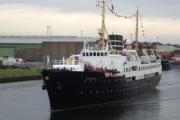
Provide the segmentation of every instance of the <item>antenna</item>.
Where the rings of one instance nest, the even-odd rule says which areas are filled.
[[[49,40],[52,36],[52,31],[51,26],[47,26],[47,37]]]
[[[156,53],[159,54],[159,42],[160,44],[159,40],[159,36],[157,36],[157,40],[156,49]]]
[[[81,32],[81,39],[83,35],[83,30],[79,31]]]
[[[139,24],[139,9],[137,5],[136,18],[136,50],[138,53],[138,45],[139,47],[138,42],[138,38]]]
[[[84,44],[83,48],[85,51],[86,47],[86,39],[84,39]]]
[[[131,32],[130,37],[131,35],[131,41],[133,41],[133,34]]]
[[[159,42],[159,36],[155,37],[157,38],[157,42]]]

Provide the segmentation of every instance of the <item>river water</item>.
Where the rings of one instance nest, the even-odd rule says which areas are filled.
[[[46,92],[41,90],[42,80],[36,81],[21,82],[0,84],[0,120],[171,120],[180,120],[180,68],[175,70],[167,71],[163,71],[162,78],[160,83],[154,91],[137,97],[125,100],[115,104],[108,105],[101,107],[91,108],[80,110],[76,110],[61,112],[55,114],[51,114],[50,111],[48,96]]]

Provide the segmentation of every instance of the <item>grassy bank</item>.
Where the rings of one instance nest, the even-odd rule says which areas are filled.
[[[6,69],[0,69],[0,78],[4,78],[17,77],[29,76],[40,75],[40,73],[39,69],[35,68],[24,69],[18,68],[14,69],[10,68]]]

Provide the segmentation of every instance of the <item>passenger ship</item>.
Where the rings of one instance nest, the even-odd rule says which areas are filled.
[[[161,78],[161,73],[162,69],[161,65],[161,61],[156,55],[153,49],[147,48],[139,48],[138,41],[138,15],[139,11],[137,9],[136,16],[137,23],[136,26],[136,46],[134,49],[131,41],[123,41],[123,37],[120,35],[107,35],[107,38],[104,37],[107,32],[105,25],[105,2],[106,1],[102,0],[102,27],[100,33],[100,39],[94,47],[88,47],[85,41],[84,46],[80,54],[70,56],[70,58],[59,60],[53,61],[52,68],[44,69],[42,71],[42,75],[44,82],[43,88],[46,89],[49,97],[50,105],[52,112],[62,110],[66,110],[70,109],[101,105],[107,104],[135,96],[152,90],[156,87],[159,82]]]

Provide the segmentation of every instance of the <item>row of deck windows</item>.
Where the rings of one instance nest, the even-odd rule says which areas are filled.
[[[160,67],[160,65],[152,65],[154,66],[150,66],[140,67],[136,67],[134,66],[130,68],[124,68],[124,72],[128,72],[137,71],[141,71],[151,69],[158,67]],[[138,68],[138,69],[137,70],[137,68]]]
[[[107,52],[83,52],[82,55],[85,56],[107,56]]]

